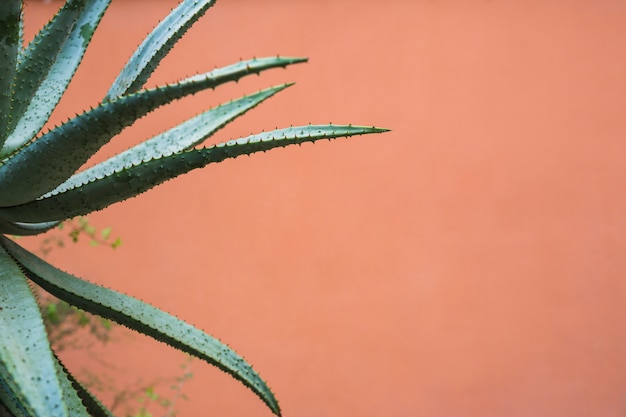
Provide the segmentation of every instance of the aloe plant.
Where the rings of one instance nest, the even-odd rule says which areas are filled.
[[[234,351],[213,337],[161,310],[113,290],[98,286],[61,271],[23,248],[6,235],[36,235],[45,232],[65,220],[84,215],[137,195],[171,178],[225,159],[305,142],[383,132],[381,128],[346,125],[310,125],[274,130],[205,147],[198,146],[225,125],[292,84],[283,84],[250,94],[210,109],[91,168],[81,170],[83,164],[113,137],[136,120],[157,108],[189,95],[274,68],[303,63],[306,59],[279,56],[246,60],[174,83],[146,90],[144,85],[154,70],[180,37],[213,5],[214,0],[184,0],[148,36],[131,57],[99,105],[45,132],[41,131],[70,82],[108,5],[111,0],[68,0],[27,46],[23,47],[23,0],[1,0],[0,5],[0,233],[0,381],[0,414],[16,416],[55,416],[110,415],[109,411],[74,378],[51,349],[30,284],[34,283],[58,298],[84,310],[117,322],[206,361],[234,377],[254,392],[278,416],[280,410],[274,395],[255,370]]]

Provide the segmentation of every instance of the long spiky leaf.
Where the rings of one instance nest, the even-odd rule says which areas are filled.
[[[60,222],[56,221],[35,223],[7,222],[0,220],[0,233],[13,235],[20,236],[32,236],[43,233],[57,226]]]
[[[49,132],[22,149],[0,166],[0,207],[19,205],[33,200],[58,186],[78,170],[80,166],[121,130],[152,110],[188,95],[218,86],[267,69],[281,67],[307,61],[303,58],[268,57],[244,61],[203,74],[191,77],[181,82],[121,97],[113,101],[105,103],[72,119]],[[42,159],[47,163],[41,164]]]
[[[56,370],[60,383],[63,394],[63,401],[69,413],[72,417],[91,417],[74,387],[66,369],[63,366],[57,356],[54,356]]]
[[[125,168],[140,164],[141,162],[186,150],[192,148],[205,140],[215,132],[267,99],[291,85],[292,84],[283,84],[226,103],[209,110],[195,117],[125,151],[91,168],[74,175],[54,190],[42,197],[45,197],[63,192],[81,185],[112,174]]]
[[[0,347],[0,378],[21,404],[31,415],[44,416],[69,416],[63,400],[63,393],[57,375],[54,361],[38,306],[21,269],[14,260],[4,249],[0,248],[0,328],[2,332]],[[0,238],[9,241],[4,236]]]
[[[72,417],[113,417],[113,414],[76,379],[64,365],[59,358],[55,354],[56,367],[64,394],[65,400]]]
[[[110,88],[106,96],[105,101],[128,93],[137,91],[143,87],[145,83],[161,61],[183,35],[215,2],[215,0],[185,0],[178,5],[166,18],[162,20],[154,30],[149,34],[138,48],[122,70]]]
[[[23,52],[17,70],[14,86],[14,95],[12,104],[13,120],[11,129],[15,127],[15,123],[20,119],[37,90],[56,61],[57,57],[73,28],[82,8],[86,5],[86,0],[69,0],[38,33]]]
[[[33,223],[66,219],[99,210],[117,202],[133,197],[150,189],[163,182],[194,169],[235,157],[306,142],[373,133],[381,133],[387,130],[373,127],[330,125],[310,125],[276,130],[223,143],[203,149],[192,150],[160,158],[149,160],[70,190],[15,207],[0,208],[0,219],[7,221]]]
[[[278,404],[270,389],[249,364],[231,349],[213,337],[165,312],[136,299],[106,288],[95,285],[66,273],[52,266],[5,237],[0,237],[0,244],[24,269],[29,278],[56,297],[82,309],[109,319],[145,334],[201,359],[228,373],[248,387],[263,400],[276,415],[280,415]]]
[[[118,76],[101,104],[44,134],[40,132],[70,82],[101,19],[111,0],[67,0],[55,17],[43,28],[27,48],[23,49],[22,0],[2,0],[0,4],[0,232],[21,235],[39,234],[57,225],[59,221],[94,211],[139,194],[167,180],[211,163],[293,144],[386,131],[375,127],[330,125],[291,127],[237,139],[202,149],[193,149],[213,133],[288,85],[273,87],[211,109],[90,169],[75,174],[86,161],[123,129],[152,110],[188,95],[271,68],[306,62],[304,58],[271,57],[245,61],[186,79],[176,84],[140,91],[156,67],[192,24],[199,19],[215,0],[183,0],[147,37]],[[276,415],[281,413],[273,394],[254,369],[231,349],[214,338],[171,315],[131,297],[81,280],[55,268],[5,237],[0,237],[0,416],[113,416],[86,389],[79,384],[51,351],[39,310],[27,281],[27,277],[59,298],[85,310],[120,323],[198,357],[230,374],[258,395]]]
[[[47,121],[74,75],[91,40],[93,34],[111,0],[77,0],[68,2],[55,17],[38,35],[24,52],[16,79],[16,92],[12,105],[12,121],[9,131],[10,135],[0,153],[3,157],[8,155],[28,142],[37,135]]]
[[[13,94],[13,87],[17,64],[17,57],[21,48],[20,27],[22,8],[22,0],[5,0],[0,3],[0,149],[2,148],[7,136],[12,114],[11,105]]]

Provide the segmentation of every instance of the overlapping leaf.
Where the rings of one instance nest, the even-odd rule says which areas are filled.
[[[6,251],[0,247],[0,327],[2,334],[0,346],[0,375],[5,393],[3,402],[14,414],[24,410],[31,415],[69,417],[64,400],[64,394],[57,376],[55,361],[52,354],[38,306],[28,285],[27,280],[20,268]],[[9,397],[16,398],[19,402],[5,401]],[[8,240],[5,236],[0,239]]]
[[[204,149],[193,150],[149,160],[122,170],[72,189],[22,205],[6,208],[0,208],[0,219],[7,221],[33,223],[61,220],[85,214],[102,209],[112,204],[135,196],[150,189],[163,182],[194,169],[203,167],[210,163],[220,162],[226,159],[285,146],[324,139],[328,139],[373,133],[380,133],[387,130],[373,127],[329,125],[309,125],[276,130],[223,143]]]
[[[44,232],[62,220],[94,211],[139,194],[171,178],[225,159],[305,142],[386,131],[375,127],[330,125],[291,127],[233,140],[203,149],[192,149],[226,124],[288,86],[284,84],[243,97],[205,112],[88,170],[75,174],[82,164],[119,132],[150,111],[188,95],[268,69],[307,61],[302,58],[271,57],[245,61],[186,79],[176,84],[140,91],[158,64],[191,25],[202,16],[215,0],[183,0],[145,39],[112,85],[103,103],[36,138],[74,75],[95,30],[111,0],[69,0],[26,48],[21,49],[23,28],[21,0],[2,0],[0,4],[0,233],[32,235]],[[51,353],[36,304],[26,281],[27,276],[56,296],[78,307],[118,322],[205,360],[230,374],[252,390],[279,416],[280,411],[273,394],[250,365],[224,344],[190,325],[141,301],[76,278],[53,267],[4,237],[0,239],[0,412],[18,416],[45,415],[112,416],[84,387],[83,388]]]
[[[201,143],[209,137],[216,131],[282,90],[293,84],[283,84],[237,99],[209,110],[195,117],[125,151],[91,168],[74,175],[54,190],[43,197],[60,193],[141,163],[148,160],[172,154],[189,149]]]
[[[11,105],[9,136],[0,151],[0,155],[4,157],[30,141],[36,136],[44,125],[66,89],[82,59],[94,32],[111,0],[73,0],[68,2],[38,34],[21,56],[14,83],[15,89]]]
[[[17,59],[20,48],[20,27],[22,4],[21,0],[3,0],[0,4],[0,150],[4,143],[11,118],[11,102],[13,94],[13,84],[16,71]]]
[[[43,233],[53,228],[60,223],[57,221],[45,222],[37,223],[33,223],[11,222],[0,220],[0,233],[21,236],[32,236]]]
[[[61,362],[59,358],[55,356],[57,372],[60,380],[64,395],[65,402],[72,417],[114,417],[112,413],[95,397],[81,384],[79,383]]]
[[[161,61],[187,30],[214,4],[215,0],[183,1],[165,18],[161,21],[136,50],[111,86],[104,100],[109,100],[131,92],[137,91],[142,88],[149,77]]]
[[[0,166],[0,207],[14,206],[28,202],[55,188],[77,171],[79,167],[113,137],[140,117],[161,106],[188,95],[254,74],[272,68],[281,67],[307,61],[303,58],[268,57],[244,61],[203,74],[191,77],[181,82],[121,97],[113,101],[105,103],[72,119],[49,132],[22,149]]]
[[[0,237],[1,244],[24,269],[29,278],[56,297],[82,309],[109,319],[145,334],[206,361],[231,375],[247,386],[261,398],[275,414],[280,415],[278,404],[271,391],[253,368],[231,349],[216,339],[171,315],[131,297],[72,276],[50,265],[6,238]]]

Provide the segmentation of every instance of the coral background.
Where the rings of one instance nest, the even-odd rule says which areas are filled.
[[[221,163],[176,179],[144,195],[91,216],[92,224],[111,227],[125,242],[118,251],[81,245],[53,252],[50,260],[72,273],[142,298],[203,328],[243,354],[272,386],[286,416],[510,416],[622,416],[626,414],[626,114],[626,4],[618,1],[355,1],[220,0],[174,49],[150,82],[152,86],[253,56],[281,55],[310,56],[310,63],[272,71],[198,95],[145,118],[103,151],[109,155],[222,101],[278,83],[294,81],[298,84],[257,108],[209,141],[215,142],[291,124],[326,123],[375,124],[393,129],[392,133],[295,147]],[[96,104],[142,37],[177,3],[171,0],[114,1],[54,122]],[[181,416],[270,416],[270,412],[244,387],[210,366],[193,361],[194,376],[183,388],[189,400],[176,403]],[[185,356],[140,335],[124,336],[97,352],[101,360],[116,364],[120,385],[176,375]],[[31,35],[61,3],[29,2],[26,28]],[[78,371],[92,359],[71,351],[65,358]]]

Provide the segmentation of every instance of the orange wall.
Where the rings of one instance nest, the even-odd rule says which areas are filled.
[[[144,120],[112,146],[118,150],[216,103],[280,82],[297,81],[297,85],[260,107],[215,138],[214,142],[290,124],[332,122],[382,125],[393,129],[392,133],[286,149],[216,165],[171,182],[135,200],[120,204],[92,217],[97,225],[112,226],[125,242],[118,252],[80,246],[55,253],[52,259],[74,273],[137,296],[174,313],[226,341],[249,360],[271,384],[287,416],[564,416],[617,416],[626,414],[626,172],[624,163],[626,130],[626,7],[617,1],[355,1],[220,1],[180,43],[155,76],[151,86],[248,57],[278,54],[310,56],[310,64],[273,72],[194,97]],[[115,1],[55,121],[98,101],[131,51],[175,1]],[[270,414],[255,396],[217,370],[195,361],[193,378],[184,388],[190,400],[179,404],[183,415],[262,416]],[[104,348],[134,382],[143,371],[150,375],[174,375],[183,357],[136,335]],[[59,3],[30,3],[29,28],[36,27]]]

